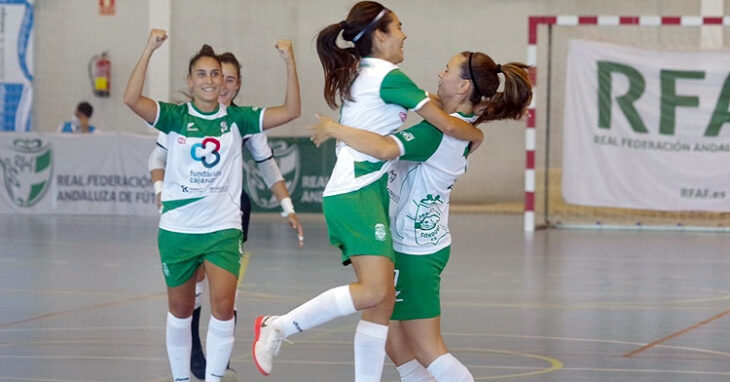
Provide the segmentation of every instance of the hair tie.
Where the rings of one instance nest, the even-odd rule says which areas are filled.
[[[352,40],[353,43],[357,42],[360,38],[372,28],[384,15],[388,10],[387,8],[383,8],[374,19],[363,28]]]
[[[499,83],[496,93],[503,93],[505,89],[506,83],[506,78],[503,72],[499,71],[501,72],[497,73],[497,77],[499,81]]]
[[[473,52],[469,52],[468,63],[468,67],[469,71],[470,79],[474,85],[474,87],[480,97],[484,97],[484,93],[481,92],[473,74],[472,63]]]
[[[339,23],[339,24],[342,29],[350,29],[349,26],[349,24],[344,20]]]
[[[498,74],[503,72],[502,69],[502,68],[501,64],[497,64],[495,71]]]

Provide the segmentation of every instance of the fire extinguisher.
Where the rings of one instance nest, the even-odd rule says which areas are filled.
[[[92,88],[94,94],[100,97],[109,97],[110,93],[110,86],[111,64],[110,60],[107,58],[108,52],[104,52],[100,55],[94,55],[89,62],[88,70]]]

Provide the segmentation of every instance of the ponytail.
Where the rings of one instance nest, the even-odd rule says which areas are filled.
[[[461,69],[461,77],[470,80],[473,85],[469,100],[474,106],[481,105],[483,110],[474,124],[490,121],[506,119],[520,119],[532,99],[532,85],[528,74],[529,65],[514,62],[503,65],[498,65],[486,54],[479,52],[461,52],[465,59]],[[502,82],[504,89],[499,89]]]
[[[352,47],[346,48],[341,48],[337,46],[337,39],[340,33],[343,29],[341,24],[332,24],[320,31],[317,37],[317,52],[323,68],[325,77],[324,96],[327,105],[333,109],[337,108],[336,94],[340,93],[340,101],[351,100],[349,92],[349,85],[355,77],[360,57],[357,56]]]
[[[484,111],[479,117],[476,123],[496,120],[511,119],[518,120],[523,116],[531,101],[532,97],[532,86],[529,75],[529,66],[522,63],[512,62],[501,66],[501,69],[504,76],[504,90],[495,94],[486,101]]]
[[[375,30],[387,31],[387,26],[392,20],[391,13],[382,5],[373,1],[361,1],[353,6],[345,20],[328,26],[321,30],[317,36],[317,52],[323,68],[325,78],[324,97],[327,105],[334,109],[338,106],[337,96],[339,93],[339,102],[352,101],[350,93],[350,85],[356,77],[360,59],[371,54],[372,48],[372,35]],[[337,43],[341,33],[342,39],[351,43],[350,47],[340,47]]]

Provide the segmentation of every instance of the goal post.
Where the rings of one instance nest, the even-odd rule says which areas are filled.
[[[637,16],[557,15],[553,16],[529,16],[528,28],[527,64],[532,67],[531,75],[534,86],[534,95],[526,117],[525,147],[526,151],[524,229],[527,233],[543,227],[607,228],[628,228],[674,230],[701,230],[730,231],[730,212],[723,210],[712,211],[704,210],[649,209],[569,204],[564,198],[562,187],[563,165],[563,132],[567,54],[571,40],[585,40],[662,52],[704,52],[700,42],[709,27],[717,34],[722,48],[728,51],[730,16]],[[726,183],[730,190],[730,172]],[[730,192],[721,195],[730,199]]]

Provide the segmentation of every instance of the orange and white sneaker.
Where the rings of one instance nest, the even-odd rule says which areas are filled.
[[[252,357],[258,370],[264,375],[268,376],[271,372],[273,364],[273,358],[278,355],[282,343],[285,339],[279,330],[270,325],[279,316],[258,316],[255,321],[254,326],[254,332],[255,336],[252,348]]]

